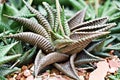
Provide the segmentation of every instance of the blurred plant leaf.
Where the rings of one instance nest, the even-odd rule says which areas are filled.
[[[0,52],[0,57],[2,57],[6,55],[9,51],[9,50],[15,46],[15,45],[19,43],[17,42],[15,42],[4,46],[0,46],[0,50],[1,54]]]
[[[12,30],[7,30],[7,31],[0,33],[0,37],[2,37],[7,34],[15,32]]]
[[[16,67],[11,69],[7,67],[3,66],[0,66],[0,75],[5,76],[18,70],[20,69]],[[1,78],[0,80],[2,80]]]
[[[5,30],[10,30],[10,27],[2,22],[0,22],[0,32],[7,31]]]
[[[14,54],[16,55],[6,56],[0,57],[0,65],[8,62],[17,58],[21,56],[21,54]]]
[[[19,16],[27,14],[30,14],[30,12],[26,6],[25,6],[21,8],[18,13],[22,13],[21,14],[17,14],[15,15]]]
[[[21,42],[20,42],[14,46],[14,49],[17,54],[22,54],[23,52],[23,47]]]
[[[120,43],[118,43],[109,47],[106,47],[106,49],[113,50],[120,50]]]
[[[92,53],[93,55],[98,56],[103,58],[108,57],[112,56],[111,55],[107,53],[103,52],[96,52]]]
[[[118,19],[120,19],[120,12],[117,12],[115,13],[111,16],[110,17],[109,21],[114,21]]]
[[[110,5],[110,0],[108,0],[104,3],[103,8],[101,16],[105,15],[104,14],[108,9]]]
[[[120,33],[120,23],[117,23],[119,24],[115,27],[110,29],[111,33],[112,34],[116,33]]]
[[[116,37],[112,37],[108,39],[107,38],[104,42],[104,45],[103,46],[105,47],[109,45],[111,43],[116,39]]]
[[[112,34],[111,36],[115,38],[119,41],[120,41],[120,34],[119,33],[117,34]]]
[[[7,80],[5,77],[0,75],[0,80]]]
[[[109,79],[112,80],[119,80],[120,78],[120,67],[117,72],[113,75],[108,76]]]
[[[10,0],[11,5],[12,5],[17,8],[19,9],[20,8],[23,6],[22,0]]]
[[[19,64],[17,65],[21,65],[29,63],[32,59],[34,54],[35,54],[36,48],[37,47],[34,47],[32,48],[27,51],[19,58],[20,60]]]
[[[12,15],[10,16],[18,14],[18,10],[14,7],[7,4],[5,4],[3,5],[2,14]],[[11,24],[11,20],[7,20],[9,19],[7,18],[2,15],[2,22],[9,24]]]

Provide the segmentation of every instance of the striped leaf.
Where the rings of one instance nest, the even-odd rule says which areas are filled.
[[[83,10],[78,11],[75,15],[68,20],[68,24],[70,28],[71,29],[75,27],[77,25],[83,22],[85,16],[86,10],[87,9],[83,9]]]
[[[25,42],[32,44],[30,45],[35,45],[39,48],[43,50],[44,52],[48,53],[54,51],[54,47],[53,46],[47,39],[40,35],[30,32],[23,32],[21,33],[16,34],[12,35],[10,35],[7,37],[13,38],[24,41]]]
[[[99,32],[96,34],[94,34],[80,39],[76,42],[69,45],[65,47],[60,49],[59,51],[62,53],[73,54],[73,53],[77,53],[84,49],[92,40],[100,36],[108,34],[110,32]]]
[[[46,30],[39,24],[29,19],[24,18],[20,17],[18,17],[3,15],[5,16],[20,23],[26,26],[31,30],[43,36],[48,39],[49,39],[49,36]]]
[[[37,71],[36,73],[38,76],[38,74],[42,69],[48,65],[52,64],[52,63],[64,61],[68,59],[69,58],[68,55],[56,52],[53,52],[49,54],[40,59],[39,64],[35,65],[39,67],[36,71]],[[57,58],[56,59],[56,57],[57,57]]]
[[[54,15],[51,7],[48,3],[44,2],[43,1],[43,5],[47,13],[48,19],[48,21],[52,29],[54,26]]]
[[[24,3],[29,10],[34,14],[36,14],[36,17],[38,21],[48,32],[52,30],[48,21],[47,22],[47,18],[46,20],[45,17],[38,11],[32,7],[27,3],[23,0]]]
[[[75,65],[79,65],[92,62],[103,60],[103,59],[98,57],[91,54],[85,50],[82,51],[84,52],[79,53],[76,58],[75,63]]]
[[[100,25],[106,23],[108,19],[108,17],[104,17],[102,18],[98,18],[93,20],[87,21],[83,23],[79,24],[72,28],[71,27],[71,31],[72,31],[79,28],[83,27],[90,26]]]
[[[70,31],[66,18],[64,10],[64,7],[61,12],[61,21],[64,31],[65,35],[69,37],[70,35]]]

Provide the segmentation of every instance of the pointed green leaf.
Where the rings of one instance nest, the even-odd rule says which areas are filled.
[[[66,36],[70,36],[70,29],[67,22],[64,10],[64,7],[61,12],[61,21],[64,31],[64,32]]]
[[[11,5],[12,5],[17,8],[21,8],[23,6],[22,1],[23,0],[10,0]]]
[[[14,42],[16,43],[8,44],[10,45],[0,46],[0,57],[2,57],[6,55],[9,51],[9,50],[15,46],[18,42]]]
[[[48,3],[44,2],[43,3],[44,7],[47,13],[49,23],[50,23],[52,29],[54,26],[54,15],[51,7]]]
[[[0,80],[7,80],[5,77],[0,75]]]
[[[8,62],[17,58],[21,56],[21,54],[18,54],[9,56],[0,57],[0,65]]]
[[[0,69],[0,75],[5,76],[18,70],[20,69],[16,67],[11,69],[3,66],[1,66]],[[1,78],[0,80],[2,80]]]
[[[120,50],[120,43],[118,43],[109,47],[106,47],[106,49],[115,50]]]
[[[0,33],[0,37],[2,37],[10,33],[11,33],[15,32],[13,30],[10,30]]]
[[[9,25],[7,25],[2,22],[0,22],[0,32],[3,32],[4,30],[7,31],[5,30],[10,30],[10,29]]]
[[[4,4],[2,12],[2,16],[3,14],[12,15],[16,15],[18,12],[18,10],[14,7],[7,4]],[[9,24],[13,23],[9,20],[7,20],[9,19],[3,16],[2,17],[2,21],[5,23]]]
[[[21,65],[30,63],[34,55],[35,55],[36,47],[34,47],[30,49],[23,54],[21,58],[20,56],[20,61],[18,65]]]
[[[14,46],[14,49],[17,54],[22,54],[23,52],[23,46],[21,42],[20,42]]]

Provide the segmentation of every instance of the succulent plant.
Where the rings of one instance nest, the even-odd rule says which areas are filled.
[[[36,14],[35,18],[36,18],[38,22],[33,21],[32,19],[28,19],[23,17],[19,17],[13,16],[3,15],[22,24],[33,32],[23,32],[7,36],[7,37],[12,38],[18,39],[31,44],[37,46],[40,50],[36,57],[35,62],[35,76],[37,77],[40,71],[50,64],[52,64],[59,70],[70,77],[75,79],[78,80],[79,80],[78,74],[77,73],[75,69],[75,66],[97,61],[102,60],[102,58],[95,56],[91,54],[87,51],[88,48],[89,50],[89,45],[92,41],[94,39],[107,34],[110,32],[106,31],[117,24],[113,23],[106,23],[108,19],[108,17],[99,18],[89,21],[84,22],[85,12],[86,14],[86,9],[84,9],[78,12],[71,18],[67,21],[66,18],[64,11],[64,8],[61,8],[61,7],[58,0],[56,0],[56,9],[51,8],[49,4],[45,2],[43,2],[43,5],[47,13],[47,15],[46,17],[42,15],[42,14],[32,7],[26,2],[23,0],[23,1],[32,14]]]

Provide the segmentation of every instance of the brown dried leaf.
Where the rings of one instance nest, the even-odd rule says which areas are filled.
[[[109,69],[109,63],[108,65],[107,61],[101,61],[97,63],[97,69],[90,73],[89,80],[94,80],[92,79],[97,80],[104,80],[105,76],[106,76]]]

